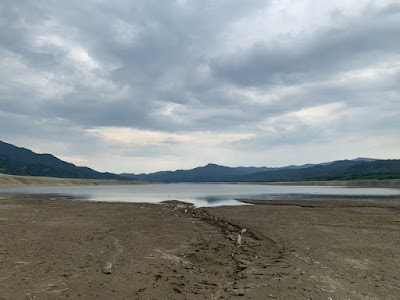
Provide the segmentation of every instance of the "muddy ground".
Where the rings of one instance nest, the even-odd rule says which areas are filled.
[[[107,203],[81,202],[36,196],[21,197],[2,195],[0,199],[0,299],[12,300],[27,299],[261,299],[400,299],[400,202],[335,200],[287,201],[262,201],[255,205],[194,209],[185,204],[173,202],[163,204]],[[104,274],[101,268],[106,261],[112,262],[112,274]]]

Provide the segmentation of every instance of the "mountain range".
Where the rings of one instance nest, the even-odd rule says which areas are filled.
[[[209,164],[205,166],[187,170],[165,171],[147,174],[119,174],[127,178],[153,182],[166,182],[170,183],[175,182],[268,182],[291,181],[330,180],[367,179],[383,179],[400,178],[400,160],[379,160],[368,158],[356,158],[358,159],[328,162],[319,164],[310,164],[298,166],[290,166],[279,168],[257,167],[240,167],[234,168],[222,166],[215,164]]]
[[[228,167],[210,163],[204,166],[188,170],[164,171],[146,174],[122,173],[124,174],[102,173],[86,167],[81,167],[61,160],[50,154],[38,154],[28,149],[22,148],[0,141],[0,173],[16,175],[41,176],[68,178],[135,180],[170,183],[175,182],[268,182],[291,181],[330,180],[371,179],[385,179],[400,178],[400,160],[381,160],[370,158],[361,158],[313,164],[308,164],[297,166],[293,165],[279,168],[263,167]]]

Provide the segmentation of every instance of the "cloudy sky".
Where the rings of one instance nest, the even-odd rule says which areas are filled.
[[[358,157],[400,158],[400,2],[380,0],[279,0],[169,0],[163,1],[143,0],[87,0],[83,1],[35,0],[1,0],[0,8],[0,140],[31,149],[40,153],[50,153],[78,165],[86,165],[101,171],[140,173],[169,169],[186,169],[211,162],[231,166],[280,166]]]

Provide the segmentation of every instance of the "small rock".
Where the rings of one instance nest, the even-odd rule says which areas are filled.
[[[247,230],[246,229],[242,229],[241,232],[243,234],[247,232]]]
[[[240,246],[241,246],[242,242],[242,238],[240,234],[238,234],[237,239],[237,245]]]
[[[110,274],[112,273],[111,268],[112,270],[112,263],[108,261],[107,261],[103,263],[103,267],[102,270],[104,274]]]
[[[244,296],[245,294],[244,289],[240,288],[234,288],[232,294],[232,295],[237,296]]]
[[[187,206],[182,204],[179,204],[175,206],[174,209],[175,210],[185,209]]]
[[[238,261],[239,262],[244,265],[248,265],[251,264],[251,261],[244,259],[239,258]]]

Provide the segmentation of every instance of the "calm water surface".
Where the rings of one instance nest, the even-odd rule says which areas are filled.
[[[315,197],[334,197],[370,199],[383,198],[391,198],[400,197],[400,189],[380,188],[329,187],[315,186],[297,186],[242,184],[227,184],[179,183],[177,184],[126,185],[118,186],[57,186],[6,188],[0,188],[0,193],[31,194],[40,194],[57,197],[64,197],[70,199],[93,201],[120,202],[137,202],[158,203],[165,200],[177,200],[190,202],[199,207],[229,205],[243,205],[234,199],[258,199],[262,200],[275,199],[307,199]]]

